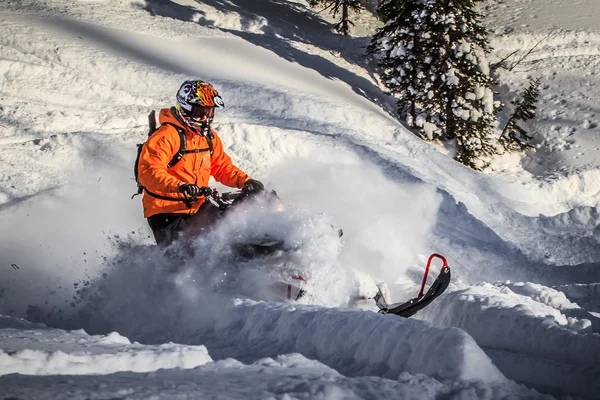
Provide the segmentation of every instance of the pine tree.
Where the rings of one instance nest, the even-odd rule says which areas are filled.
[[[310,7],[325,6],[324,10],[331,8],[331,13],[334,18],[341,12],[341,20],[335,25],[334,29],[338,32],[348,36],[350,32],[350,25],[355,25],[350,21],[349,14],[350,10],[357,12],[361,11],[363,7],[360,0],[310,0],[309,3]]]
[[[492,86],[494,82],[489,73],[489,65],[485,54],[489,52],[486,29],[479,22],[481,15],[474,10],[475,4],[482,0],[438,0],[436,11],[440,17],[436,26],[436,34],[441,35],[448,39],[445,44],[445,72],[439,87],[439,99],[446,107],[441,119],[444,124],[445,139],[456,139],[458,150],[455,158],[464,164],[476,169],[482,169],[486,164],[481,160],[487,156],[497,153],[499,148],[493,135],[497,114],[500,104],[493,99]]]
[[[504,128],[500,137],[500,142],[507,151],[515,151],[524,150],[533,147],[527,142],[532,138],[525,129],[519,125],[519,121],[525,122],[535,117],[537,108],[537,103],[540,93],[540,77],[531,81],[529,85],[524,91],[521,99],[511,101],[515,108]]]
[[[385,26],[379,29],[374,36],[368,49],[369,53],[378,55],[382,71],[382,79],[392,94],[398,94],[400,117],[419,129],[417,133],[422,137],[431,140],[437,136],[444,140],[454,140],[457,145],[456,160],[479,170],[485,166],[480,158],[497,152],[498,147],[493,135],[499,103],[494,102],[492,88],[493,80],[490,76],[486,54],[489,50],[486,29],[479,23],[480,16],[474,9],[475,3],[483,0],[383,0],[378,11],[383,18],[389,18]]]
[[[411,1],[385,0],[380,5],[378,9],[379,16],[388,20],[385,26],[381,28],[375,33],[367,50],[368,54],[375,54],[378,58],[379,65],[382,69],[381,78],[391,94],[397,96],[398,111],[402,119],[408,122],[413,127],[417,117],[417,113],[420,109],[417,104],[426,84],[419,78],[427,67],[424,58],[413,50],[421,47],[420,40],[423,33],[421,29],[422,25],[419,15],[419,2]]]

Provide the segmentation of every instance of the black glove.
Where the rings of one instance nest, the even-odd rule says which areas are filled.
[[[264,190],[264,186],[260,181],[252,179],[248,179],[244,184],[243,189],[242,187],[242,192],[246,194],[253,194],[258,193]]]
[[[211,194],[212,190],[208,187],[200,187],[195,184],[183,184],[179,186],[179,190],[184,196],[194,198],[200,195],[207,196]]]

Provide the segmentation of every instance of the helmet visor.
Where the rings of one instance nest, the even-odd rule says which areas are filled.
[[[214,107],[192,106],[192,109],[189,111],[187,111],[187,114],[194,119],[199,120],[208,119],[212,119],[214,116]]]

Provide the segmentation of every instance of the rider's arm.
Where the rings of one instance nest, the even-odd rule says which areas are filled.
[[[211,159],[211,175],[219,182],[229,187],[242,188],[244,184],[249,178],[247,174],[233,164],[230,157],[225,153],[221,139],[219,137],[213,129],[214,138],[213,141],[213,155]]]
[[[149,138],[143,146],[141,151],[138,171],[140,183],[151,192],[178,192],[180,180],[170,174],[167,169],[167,165],[171,160],[173,156],[179,149],[179,137],[176,129],[168,125],[163,125],[154,133]]]

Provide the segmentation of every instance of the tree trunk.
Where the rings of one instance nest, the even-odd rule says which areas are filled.
[[[500,136],[500,138],[504,137],[515,116],[514,117],[514,113],[513,113],[506,124]]]
[[[344,1],[342,8],[342,32],[345,36],[349,34],[349,14],[348,5],[346,1]]]
[[[452,109],[452,105],[454,98],[454,90],[450,90],[447,100],[445,113],[446,123],[446,137],[449,139],[453,139],[456,137],[454,115]]]

